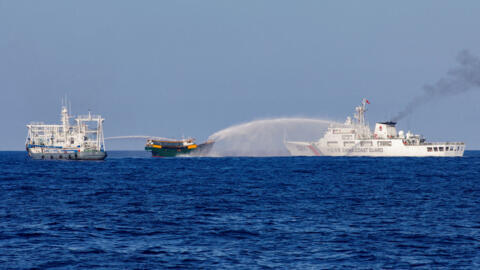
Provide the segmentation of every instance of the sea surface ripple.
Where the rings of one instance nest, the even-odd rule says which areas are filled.
[[[126,268],[157,269],[161,268],[284,269],[362,268],[387,269],[424,268],[480,269],[480,152],[469,150],[464,158],[366,158],[350,157],[208,158],[152,158],[141,152],[114,152],[103,162],[39,161],[29,160],[24,152],[0,152],[0,268]]]

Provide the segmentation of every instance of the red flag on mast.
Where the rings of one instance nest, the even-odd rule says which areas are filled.
[[[367,99],[365,99],[367,104],[370,104],[369,100]]]

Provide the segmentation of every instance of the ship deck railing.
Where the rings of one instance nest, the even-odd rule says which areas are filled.
[[[104,119],[99,115],[78,115],[75,119],[75,120],[86,121],[99,121]]]
[[[35,128],[56,128],[63,127],[62,125],[54,124],[35,123],[30,123],[26,126],[28,127]]]
[[[418,144],[420,145],[463,145],[466,143],[460,142],[425,142],[423,143]]]

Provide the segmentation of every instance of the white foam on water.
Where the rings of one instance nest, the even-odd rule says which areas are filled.
[[[232,126],[214,133],[208,138],[216,142],[211,152],[210,156],[285,156],[290,154],[284,146],[284,140],[301,141],[316,141],[322,137],[330,124],[336,123],[328,120],[313,118],[286,118],[262,119]]]

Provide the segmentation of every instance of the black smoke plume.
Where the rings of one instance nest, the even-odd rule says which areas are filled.
[[[480,87],[480,60],[465,49],[458,54],[457,59],[459,66],[453,69],[449,70],[445,77],[441,79],[434,84],[423,86],[423,93],[415,98],[401,111],[391,120],[395,122],[410,114],[419,107],[431,101],[436,99],[460,94]]]

